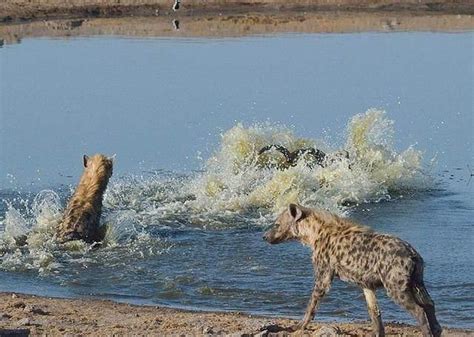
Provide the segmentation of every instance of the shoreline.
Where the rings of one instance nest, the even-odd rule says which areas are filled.
[[[472,15],[431,13],[433,14],[377,12],[323,12],[305,13],[288,12],[284,13],[268,14],[260,13],[211,16],[189,16],[174,18],[165,16],[157,17],[86,18],[50,20],[50,21],[39,20],[22,23],[0,24],[0,45],[16,44],[27,38],[67,38],[101,36],[115,36],[133,38],[229,38],[251,36],[259,36],[292,33],[306,34],[319,33],[323,34],[374,32],[386,33],[393,32],[469,32],[474,30],[474,20]]]
[[[415,31],[460,32],[474,30],[474,4],[464,1],[402,0],[396,3],[384,0],[307,0],[296,3],[280,0],[250,0],[246,2],[235,0],[222,1],[216,0],[186,0],[178,11],[172,11],[172,0],[74,0],[66,2],[59,0],[7,0],[0,3],[0,45],[18,43],[24,38],[49,37],[66,37],[105,35],[133,37],[231,37],[285,33],[330,33]]]
[[[403,0],[396,2],[385,0],[307,0],[294,3],[282,0],[229,0],[225,1],[215,0],[187,0],[182,3],[178,11],[172,9],[173,0],[74,0],[66,2],[59,0],[6,0],[0,3],[0,23],[14,23],[38,20],[45,20],[83,18],[126,17],[145,17],[150,16],[157,17],[166,16],[170,17],[199,16],[215,16],[258,13],[270,15],[281,13],[349,12],[383,13],[440,14],[470,15],[474,14],[474,5],[467,1],[452,0],[448,1],[420,0]]]
[[[19,336],[28,334],[32,336],[45,335],[71,335],[81,333],[81,335],[128,335],[132,334],[189,335],[197,336],[201,335],[264,336],[285,336],[289,335],[300,336],[301,332],[291,333],[287,329],[298,321],[281,317],[269,317],[232,312],[218,312],[194,311],[153,306],[142,306],[97,299],[75,299],[53,298],[13,293],[0,293],[0,337],[9,333]],[[311,323],[305,335],[319,336],[323,333],[337,333],[343,336],[363,336],[369,334],[371,330],[369,322],[355,323],[321,322],[317,320]],[[422,336],[417,327],[405,324],[385,322],[386,335],[407,336]],[[444,336],[474,336],[474,330],[453,328],[444,328]]]

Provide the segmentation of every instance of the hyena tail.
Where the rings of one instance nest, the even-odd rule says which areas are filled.
[[[423,279],[423,260],[420,258],[415,260],[415,268],[412,275],[412,285],[411,290],[413,294],[415,300],[418,305],[422,307],[425,313],[429,323],[430,329],[434,337],[437,337],[441,335],[442,329],[440,325],[437,320],[435,313],[435,307],[434,303],[425,287]]]
[[[423,271],[424,267],[423,264],[423,260],[416,258],[415,261],[415,266],[414,270],[412,274],[412,292],[414,297],[417,304],[423,307],[428,306],[434,306],[434,303],[431,298],[424,285],[423,276]]]

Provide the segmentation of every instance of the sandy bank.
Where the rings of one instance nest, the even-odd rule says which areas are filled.
[[[117,36],[134,37],[231,37],[287,33],[331,33],[364,32],[425,31],[456,32],[474,30],[474,24],[473,15],[462,15],[442,14],[438,13],[421,15],[408,13],[392,13],[386,12],[378,13],[318,12],[302,13],[289,12],[273,14],[248,14],[213,16],[187,16],[178,18],[162,17],[141,17],[70,19],[65,19],[46,21],[32,21],[20,24],[0,24],[0,42],[7,44],[19,43],[23,38],[52,37]]]
[[[144,307],[101,300],[75,299],[56,299],[6,293],[0,293],[0,337],[9,332],[18,335],[29,333],[34,336],[41,335],[79,335],[86,336],[111,335],[216,335],[251,336],[260,334],[260,336],[285,336],[291,334],[283,329],[290,326],[297,321],[283,318],[273,318],[234,313],[196,312],[156,307]],[[370,327],[368,323],[319,323],[311,324],[306,335],[321,336],[321,332],[333,332],[337,331],[339,336],[367,336],[370,332]],[[387,336],[422,336],[416,327],[392,323],[387,323],[386,328]],[[444,336],[474,336],[474,330],[446,329]]]
[[[227,37],[283,33],[322,33],[416,31],[440,31],[447,32],[470,31],[474,29],[474,3],[467,1],[402,0],[397,2],[381,0],[322,0],[293,2],[280,0],[221,1],[217,0],[183,0],[180,10],[176,12],[171,9],[173,1],[155,0],[72,0],[67,2],[59,0],[0,0],[0,44],[18,43],[22,38],[37,37],[58,37],[106,35],[144,37]]]
[[[5,0],[0,2],[0,22],[6,23],[67,18],[81,18],[147,16],[207,16],[247,14],[251,13],[270,14],[290,12],[304,13],[325,11],[354,12],[406,12],[422,14],[436,13],[453,14],[474,14],[474,5],[471,1],[449,0],[442,1],[428,0],[402,0],[398,1],[378,0],[307,0],[299,1],[269,0],[249,0],[245,1],[237,0],[184,0],[178,12],[172,10],[173,0],[73,0],[69,1],[55,0]]]

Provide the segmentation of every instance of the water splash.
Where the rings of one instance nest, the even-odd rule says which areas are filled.
[[[7,202],[7,209],[4,219],[0,221],[0,227],[5,228],[0,234],[0,269],[19,271],[36,270],[40,274],[58,273],[64,270],[65,265],[72,263],[80,263],[84,265],[98,261],[106,257],[113,262],[108,253],[115,248],[127,250],[126,255],[141,258],[152,255],[160,254],[169,248],[169,244],[159,238],[153,237],[138,226],[134,224],[136,220],[135,213],[126,213],[120,210],[117,212],[105,211],[104,220],[108,228],[101,252],[96,254],[96,244],[91,245],[79,240],[70,241],[60,245],[56,239],[56,230],[61,220],[63,209],[61,199],[58,194],[50,190],[44,190],[37,194],[31,202],[23,199],[16,202],[16,208],[11,202]]]
[[[365,113],[354,116],[348,124],[347,131],[347,140],[343,149],[349,153],[349,159],[340,156],[325,167],[318,166],[308,167],[302,158],[297,165],[284,171],[276,169],[283,157],[277,152],[270,152],[262,156],[258,155],[259,148],[269,144],[281,144],[291,151],[304,147],[315,146],[330,154],[337,155],[341,148],[332,148],[322,142],[296,137],[291,129],[285,127],[268,125],[257,125],[246,128],[239,124],[223,134],[220,148],[208,161],[204,171],[191,185],[196,199],[192,204],[198,210],[226,210],[239,211],[255,208],[269,209],[273,214],[291,202],[297,202],[308,206],[325,208],[335,212],[344,213],[344,205],[378,201],[391,198],[395,194],[404,190],[424,190],[430,185],[429,176],[422,170],[422,153],[411,147],[401,153],[397,153],[393,147],[393,121],[387,119],[385,111],[370,109]]]
[[[385,112],[377,109],[369,109],[365,114],[361,114],[354,116],[348,125],[347,133],[348,137],[346,147],[353,156],[359,167],[365,171],[370,173],[370,179],[380,186],[384,186],[388,192],[404,190],[422,190],[428,188],[432,182],[429,176],[422,171],[422,152],[410,147],[401,153],[397,153],[393,148],[394,131],[393,127],[394,121],[387,119]]]
[[[10,203],[6,212],[4,221],[4,231],[0,238],[0,264],[2,268],[13,270],[28,270],[32,269],[37,270],[41,273],[51,270],[57,267],[55,260],[54,253],[57,247],[57,243],[54,239],[55,230],[61,218],[61,212],[62,208],[60,204],[59,197],[54,191],[48,190],[44,190],[35,196],[30,206],[26,200],[20,200],[19,204],[23,205],[24,212],[22,213]]]
[[[208,160],[202,171],[186,175],[179,175],[161,171],[141,176],[129,176],[111,180],[104,198],[103,221],[108,229],[101,249],[97,250],[81,241],[73,241],[61,246],[56,242],[55,231],[60,221],[65,202],[53,190],[42,191],[32,200],[22,200],[14,206],[10,201],[4,218],[0,223],[0,260],[0,268],[11,270],[37,270],[41,273],[58,272],[64,265],[73,261],[87,264],[106,257],[111,264],[113,252],[121,252],[129,258],[140,258],[165,252],[172,247],[161,234],[166,231],[184,228],[206,229],[247,226],[263,227],[272,222],[273,216],[292,201],[308,206],[322,208],[341,214],[347,213],[351,205],[388,200],[402,193],[424,190],[431,186],[431,179],[422,166],[422,153],[411,147],[399,153],[393,148],[394,124],[382,110],[371,109],[364,113],[356,115],[348,122],[344,146],[331,146],[321,141],[296,136],[293,129],[281,125],[259,124],[248,127],[238,124],[223,134],[220,146]],[[280,144],[292,151],[302,148],[316,147],[330,155],[325,167],[308,165],[304,157],[296,165],[285,170],[279,169],[284,159],[278,151],[270,151],[258,156],[259,149],[270,144]],[[341,150],[347,151],[350,157],[338,156]]]
[[[259,124],[245,127],[240,123],[224,133],[218,149],[206,162],[202,171],[187,175],[176,175],[159,172],[146,176],[124,178],[113,182],[107,192],[104,203],[110,209],[120,209],[135,222],[143,226],[156,225],[169,226],[192,225],[204,227],[220,221],[222,226],[234,226],[240,215],[248,222],[261,222],[261,216],[270,217],[291,202],[298,202],[309,206],[325,208],[343,214],[347,209],[346,205],[387,200],[403,192],[423,190],[430,187],[431,179],[422,166],[422,153],[411,147],[400,153],[396,152],[392,145],[394,136],[393,121],[389,120],[384,111],[370,109],[365,113],[354,116],[349,122],[347,128],[347,139],[343,147],[331,146],[321,141],[296,136],[293,129],[281,125]],[[292,151],[302,148],[316,147],[328,153],[335,160],[329,160],[326,167],[317,166],[309,167],[303,157],[296,165],[285,170],[278,169],[285,159],[278,151],[270,151],[258,156],[258,150],[269,144],[280,144]],[[337,155],[342,150],[349,152],[349,158]]]

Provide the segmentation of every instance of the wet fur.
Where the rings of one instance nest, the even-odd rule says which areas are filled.
[[[100,154],[90,157],[84,156],[84,170],[79,183],[65,210],[62,221],[58,228],[57,234],[59,241],[63,242],[73,240],[79,239],[89,243],[102,241],[104,236],[104,232],[100,227],[100,220],[102,209],[102,201],[109,179],[112,175],[113,165],[112,159]]]
[[[423,260],[413,247],[406,242],[394,236],[377,233],[366,227],[356,224],[348,219],[342,218],[325,211],[317,211],[293,204],[277,218],[275,227],[266,233],[264,237],[267,241],[274,244],[290,240],[298,240],[312,249],[313,253],[312,259],[314,267],[318,272],[312,296],[303,320],[296,328],[304,329],[314,316],[318,302],[327,292],[334,277],[356,284],[363,289],[372,323],[374,335],[379,336],[384,336],[384,329],[379,308],[375,296],[375,290],[380,287],[384,287],[391,298],[408,311],[418,320],[424,336],[440,336],[441,328],[436,318],[434,305],[424,285],[423,278]]]

